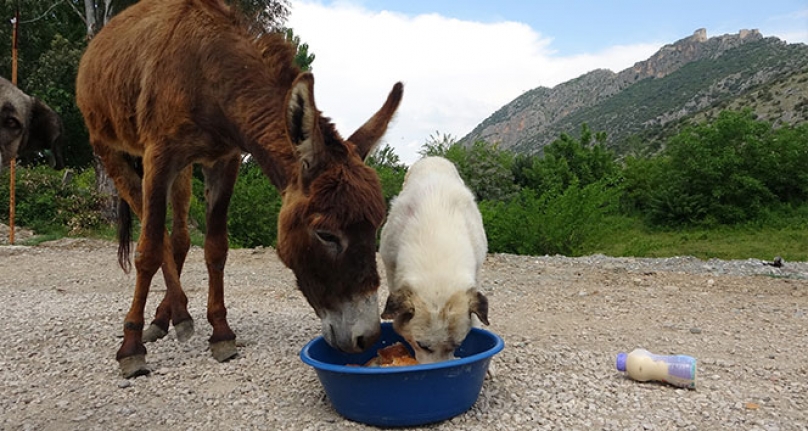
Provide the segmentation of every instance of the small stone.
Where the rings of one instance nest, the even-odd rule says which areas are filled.
[[[118,382],[117,386],[122,389],[128,388],[131,386],[131,382],[128,380],[122,380]]]
[[[696,327],[693,327],[689,329],[692,334],[699,334],[703,331],[700,328]]]

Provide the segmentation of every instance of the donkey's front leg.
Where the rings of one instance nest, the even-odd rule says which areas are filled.
[[[213,328],[213,332],[209,340],[212,354],[217,361],[223,362],[237,356],[237,350],[235,340],[236,336],[229,326],[226,318],[227,312],[224,301],[224,271],[228,250],[227,221],[227,212],[240,165],[240,153],[235,153],[229,158],[221,160],[211,167],[204,169],[206,187],[205,191],[207,204],[206,222],[207,228],[205,240],[205,259],[209,276],[209,287],[207,317]]]
[[[168,324],[173,323],[178,341],[188,341],[194,333],[193,319],[187,309],[188,299],[181,287],[180,278],[183,263],[189,247],[187,243],[177,240],[173,230],[170,240],[168,234],[164,235],[164,245],[162,270],[166,287],[166,293],[157,308],[154,319],[149,326],[143,333],[143,342],[153,342],[166,336],[170,325]],[[180,252],[175,248],[180,246]],[[176,277],[171,276],[176,273]]]

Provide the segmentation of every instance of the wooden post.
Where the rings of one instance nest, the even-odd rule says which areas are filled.
[[[15,240],[15,167],[16,163],[13,158],[10,163],[9,171],[10,177],[10,185],[9,214],[9,244],[14,246]]]
[[[9,218],[9,244],[14,246],[15,238],[15,176],[16,158],[12,158],[10,162],[9,172],[10,176]],[[19,8],[17,8],[14,18],[12,22],[13,26],[12,43],[12,69],[11,78],[12,84],[17,85],[17,44],[18,36],[19,14]]]

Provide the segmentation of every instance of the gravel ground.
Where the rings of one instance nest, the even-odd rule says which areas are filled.
[[[640,259],[593,256],[579,258],[490,255],[482,272],[483,288],[491,303],[490,329],[503,337],[507,348],[494,359],[496,374],[485,382],[480,398],[471,410],[453,419],[423,428],[434,430],[669,430],[807,430],[808,420],[808,263],[786,262],[782,269],[763,265],[760,260],[704,261],[692,258]],[[119,345],[122,321],[130,301],[135,276],[123,274],[116,265],[115,244],[93,240],[67,239],[32,247],[0,246],[0,342],[0,430],[291,430],[372,429],[341,418],[330,405],[313,371],[299,360],[298,354],[305,342],[318,335],[319,323],[300,293],[295,290],[292,273],[282,266],[272,249],[232,250],[226,270],[229,319],[240,340],[240,358],[222,365],[214,361],[207,350],[208,325],[205,319],[206,277],[201,249],[192,248],[183,277],[198,333],[183,345],[172,334],[148,347],[152,375],[131,380],[120,379],[114,355]],[[665,354],[685,353],[699,358],[699,388],[691,390],[629,380],[614,369],[615,354],[638,347]],[[151,316],[164,288],[158,276],[146,312]]]

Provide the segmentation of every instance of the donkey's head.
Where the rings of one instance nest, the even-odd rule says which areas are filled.
[[[296,146],[298,160],[296,176],[292,175],[284,191],[278,226],[278,253],[283,262],[294,271],[299,288],[322,321],[322,334],[330,345],[347,352],[359,352],[371,346],[380,334],[380,322],[377,292],[380,283],[376,262],[376,233],[384,219],[386,207],[378,177],[374,170],[364,164],[364,159],[382,137],[401,100],[403,90],[400,83],[395,85],[383,107],[347,140],[342,139],[327,118],[322,117],[313,100],[313,76],[303,73],[296,80],[287,97],[287,129],[290,140]]]

